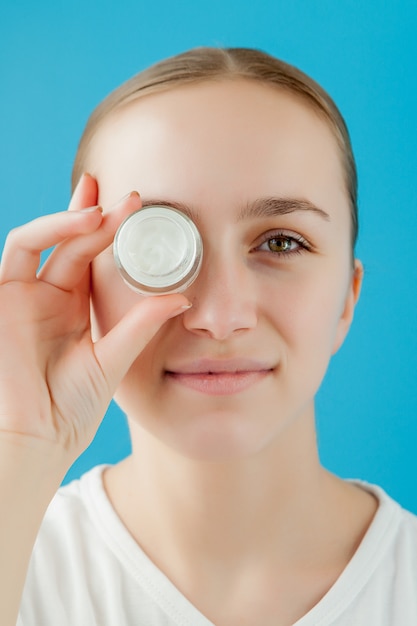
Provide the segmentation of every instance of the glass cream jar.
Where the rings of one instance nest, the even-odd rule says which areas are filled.
[[[116,265],[126,283],[134,290],[144,295],[158,295],[184,291],[195,279],[201,267],[203,249],[201,236],[193,221],[181,212],[173,208],[160,205],[155,205],[142,208],[126,218],[119,228],[114,238],[113,251]]]

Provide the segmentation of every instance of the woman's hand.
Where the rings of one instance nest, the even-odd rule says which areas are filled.
[[[10,440],[29,447],[40,442],[62,450],[62,462],[68,467],[91,442],[118,384],[140,352],[165,321],[184,310],[188,303],[184,296],[176,295],[143,299],[105,336],[94,344],[90,332],[90,265],[95,256],[111,244],[117,227],[128,214],[141,207],[139,195],[132,192],[105,216],[97,206],[97,183],[92,177],[84,174],[73,196],[69,211],[40,218],[12,231],[7,239],[0,268],[0,441]],[[54,247],[43,267],[39,269],[41,252]]]
[[[105,216],[97,206],[97,183],[88,175],[82,177],[70,205],[70,211],[43,217],[14,230],[7,239],[0,267],[0,500],[2,509],[0,517],[0,587],[3,591],[0,606],[0,623],[5,626],[16,624],[16,618],[31,551],[46,508],[71,464],[92,440],[116,388],[136,357],[165,321],[182,311],[187,302],[182,295],[143,299],[105,336],[94,344],[90,332],[90,265],[93,259],[112,242],[116,229],[125,216],[140,207],[139,194],[130,194]],[[53,251],[39,271],[41,253],[53,246]]]

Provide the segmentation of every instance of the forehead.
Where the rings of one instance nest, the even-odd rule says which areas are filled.
[[[250,200],[263,195],[305,198],[317,204],[348,204],[339,148],[326,121],[299,97],[277,88],[252,81],[239,79],[207,82],[177,88],[139,98],[111,114],[99,128],[92,142],[87,168],[97,176],[103,196],[115,199],[135,187],[144,195],[169,198],[174,192],[178,201],[214,201],[217,189],[226,203]]]

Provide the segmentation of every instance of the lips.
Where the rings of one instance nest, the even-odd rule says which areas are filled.
[[[244,391],[272,374],[274,366],[267,362],[244,358],[224,360],[200,359],[178,365],[166,371],[166,376],[174,383],[208,395],[231,395]]]

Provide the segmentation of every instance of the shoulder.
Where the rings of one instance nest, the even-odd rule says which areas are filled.
[[[380,487],[356,480],[351,482],[374,495],[378,502],[378,508],[370,525],[355,553],[336,582],[318,604],[303,618],[296,625],[311,626],[316,624],[346,626],[368,626],[373,623],[382,626],[414,626],[417,622],[417,517],[403,508]]]
[[[101,554],[103,552],[100,527],[106,516],[106,504],[108,504],[103,487],[102,474],[105,466],[97,466],[78,479],[60,488],[49,505],[40,528],[33,550],[29,569],[28,580],[35,581],[52,572],[62,570],[62,564],[65,563],[65,575],[70,576],[72,572],[79,572],[81,565],[86,565],[98,547]],[[63,571],[59,575],[62,580]]]
[[[362,481],[355,481],[356,484],[373,494],[378,501],[378,507],[377,512],[369,530],[372,534],[383,535],[388,534],[394,542],[412,541],[417,543],[417,516],[413,513],[402,507],[400,503],[393,499],[382,487]]]
[[[350,596],[358,616],[368,616],[368,623],[409,625],[417,623],[417,531],[417,516],[406,510],[380,487],[364,483],[358,483],[364,488],[374,494],[379,503],[377,512],[350,565],[349,579],[351,590],[355,589],[355,594]]]
[[[417,579],[417,516],[405,509],[396,501],[387,494],[385,490],[378,486],[361,481],[353,481],[359,486],[373,494],[378,501],[378,508],[374,518],[361,544],[361,548],[368,557],[374,556],[375,560],[384,559],[393,559],[398,567],[406,559],[408,563],[413,562]]]
[[[70,534],[74,540],[77,536],[80,539],[95,527],[96,518],[102,516],[101,506],[106,500],[102,480],[102,474],[105,466],[96,466],[80,478],[60,488],[48,507],[35,544],[35,552],[39,544],[46,541],[65,542]]]
[[[108,572],[117,577],[120,574],[116,558],[104,541],[102,528],[111,523],[106,518],[106,507],[111,508],[106,498],[102,482],[103,466],[92,469],[82,477],[59,489],[49,506],[43,521],[32,553],[22,598],[20,617],[23,624],[58,624],[87,623],[83,620],[85,615],[94,614],[95,608],[92,598],[102,592],[102,580]]]

